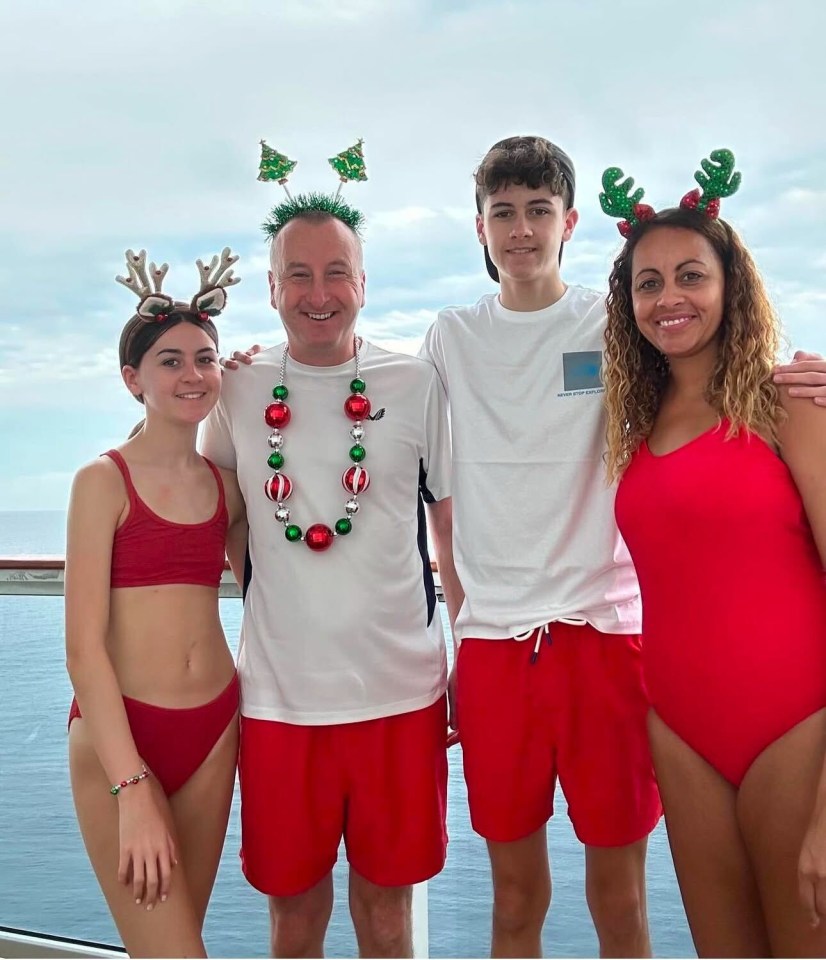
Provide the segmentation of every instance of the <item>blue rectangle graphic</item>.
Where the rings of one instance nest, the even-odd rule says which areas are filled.
[[[563,352],[563,388],[565,392],[602,388],[602,383],[600,373],[602,357],[601,351]]]

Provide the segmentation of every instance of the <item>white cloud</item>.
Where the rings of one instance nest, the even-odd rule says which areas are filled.
[[[0,477],[34,475],[45,455],[70,459],[117,435],[136,412],[119,383],[114,347],[130,308],[128,296],[111,282],[127,246],[146,246],[154,258],[170,260],[169,289],[185,294],[196,277],[193,261],[229,244],[242,255],[237,286],[219,328],[225,349],[272,341],[282,334],[266,293],[267,249],[258,225],[283,194],[277,186],[255,181],[261,137],[299,162],[289,184],[294,191],[336,188],[327,158],[364,136],[369,181],[345,186],[345,195],[367,214],[368,303],[361,322],[370,335],[412,349],[440,305],[472,300],[491,290],[474,233],[473,171],[491,142],[516,133],[544,133],[570,150],[577,165],[580,226],[562,261],[566,280],[603,286],[619,235],[599,211],[596,197],[603,168],[616,162],[638,179],[654,207],[674,203],[690,186],[698,160],[719,145],[734,149],[744,176],[743,189],[725,208],[753,246],[793,336],[818,349],[824,315],[822,272],[826,262],[826,134],[821,122],[823,7],[819,0],[795,0],[793,16],[780,16],[770,0],[695,0],[689,19],[680,6],[655,0],[629,0],[623,7],[623,36],[644,38],[624,54],[617,48],[615,5],[609,0],[578,4],[523,0],[438,3],[428,0],[153,0],[137,5],[110,0],[5,4],[0,82],[12,93],[4,99],[3,201],[0,213],[0,422],[11,435]],[[775,71],[779,51],[793,51]]]

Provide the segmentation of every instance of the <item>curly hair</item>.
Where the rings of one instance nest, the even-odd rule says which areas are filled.
[[[530,189],[549,188],[552,194],[562,197],[566,210],[574,205],[575,177],[573,164],[569,156],[560,148],[544,138],[536,136],[517,136],[500,140],[491,147],[474,173],[477,209],[481,214],[485,199],[504,187],[511,185],[524,185]]]
[[[631,456],[653,427],[670,373],[667,358],[642,336],[637,326],[632,307],[632,264],[634,251],[641,238],[659,227],[679,227],[697,232],[709,242],[722,264],[725,284],[720,350],[706,390],[706,398],[719,417],[729,419],[728,439],[744,428],[774,442],[782,413],[777,391],[771,380],[771,370],[776,360],[781,338],[779,322],[752,257],[737,234],[725,221],[712,219],[696,211],[674,208],[658,212],[652,219],[639,224],[614,261],[609,280],[603,373],[608,420],[606,462],[609,481],[618,479],[629,464]]]

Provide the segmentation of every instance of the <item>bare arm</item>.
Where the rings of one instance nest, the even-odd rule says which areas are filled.
[[[781,392],[781,399],[788,418],[780,430],[780,452],[790,471],[800,493],[819,553],[822,567],[826,570],[826,426],[821,411],[808,399],[793,399],[785,390]],[[818,787],[813,813],[803,842],[798,868],[800,894],[813,926],[817,926],[826,919],[826,763]]]
[[[140,773],[143,765],[130,730],[118,681],[106,648],[108,626],[112,545],[117,522],[125,505],[123,491],[112,467],[102,460],[86,466],[75,477],[69,505],[65,578],[66,649],[67,667],[91,742],[110,784],[118,784]],[[120,839],[118,875],[121,882],[130,883],[136,900],[152,909],[158,899],[165,900],[170,889],[172,865],[176,862],[175,845],[154,795],[156,787],[147,779],[122,789],[111,801],[118,804]]]
[[[248,526],[245,505],[237,480],[236,472],[221,468],[229,516],[229,523],[226,540],[226,554],[234,576],[239,587],[243,587],[244,568],[248,534]]]
[[[428,504],[428,524],[436,553],[440,580],[447,607],[453,641],[454,658],[448,684],[448,702],[449,706],[448,723],[450,730],[446,743],[449,748],[459,742],[459,719],[457,705],[457,665],[458,647],[455,637],[455,622],[464,600],[464,593],[455,568],[453,557],[452,518],[452,497]]]
[[[464,598],[464,592],[456,571],[453,558],[452,517],[452,498],[445,499],[428,504],[428,523],[436,554],[440,579],[448,611],[449,619],[452,631]]]
[[[76,476],[71,493],[68,516],[65,580],[65,615],[67,667],[81,712],[90,732],[94,748],[110,782],[117,783],[139,772],[142,764],[127,721],[120,688],[105,645],[109,618],[109,601],[112,542],[118,519],[124,506],[124,497],[106,464],[102,461],[85,466]]]

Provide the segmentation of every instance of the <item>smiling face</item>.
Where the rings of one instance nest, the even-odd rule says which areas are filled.
[[[485,197],[481,214],[477,215],[477,234],[480,242],[488,247],[488,252],[503,282],[527,283],[544,281],[547,277],[558,275],[561,244],[570,240],[579,215],[574,208],[566,209],[563,198],[552,193],[549,187],[530,188],[524,185],[508,184]]]
[[[333,365],[345,362],[353,356],[353,338],[359,310],[364,304],[365,276],[363,271],[360,242],[351,229],[334,217],[318,221],[297,218],[287,223],[273,241],[269,278],[272,304],[278,312],[287,331],[290,353],[296,361],[316,365]]]
[[[634,249],[631,267],[631,294],[635,320],[641,334],[659,351],[671,360],[695,356],[701,352],[717,352],[724,311],[725,283],[723,265],[709,241],[698,232],[683,227],[664,226],[651,229],[641,238]]]
[[[123,379],[132,395],[142,398],[147,410],[147,417],[158,415],[178,423],[197,424],[207,416],[219,398],[221,386],[221,375],[216,345],[207,331],[198,325],[184,321],[177,324],[157,338],[143,355],[137,367],[127,365],[122,368]]]

